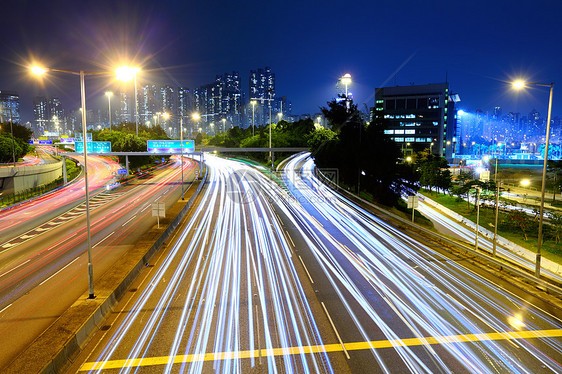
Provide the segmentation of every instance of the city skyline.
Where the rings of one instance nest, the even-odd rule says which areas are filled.
[[[560,71],[557,67],[561,52],[555,48],[560,32],[555,28],[555,15],[561,13],[562,5],[544,2],[530,15],[522,1],[511,2],[509,7],[479,2],[457,6],[445,1],[428,4],[407,1],[407,6],[389,4],[346,4],[345,13],[334,3],[328,2],[320,6],[310,3],[287,4],[280,8],[251,1],[241,4],[177,4],[171,1],[158,6],[145,2],[111,4],[107,2],[84,2],[80,8],[71,7],[69,1],[58,1],[51,5],[38,4],[32,8],[17,3],[7,11],[7,20],[2,26],[4,56],[0,64],[0,89],[20,93],[23,119],[30,118],[33,96],[59,97],[68,109],[78,106],[78,85],[72,77],[48,77],[57,84],[39,85],[27,76],[26,68],[32,58],[54,67],[88,71],[110,70],[117,61],[137,61],[145,70],[155,71],[171,84],[192,89],[211,82],[216,75],[229,71],[239,71],[244,82],[247,72],[260,66],[270,66],[277,75],[277,90],[291,98],[294,113],[313,113],[332,98],[338,78],[348,72],[354,78],[350,89],[357,103],[373,106],[375,87],[450,82],[451,92],[459,92],[464,99],[457,107],[475,110],[501,106],[507,111],[525,113],[534,108],[546,114],[547,90],[535,89],[519,94],[511,91],[507,81],[518,76],[526,76],[529,80],[547,83],[560,81]],[[107,87],[115,84],[110,79],[92,78],[86,82],[88,106],[92,106]],[[553,117],[560,114],[561,101],[554,90]]]

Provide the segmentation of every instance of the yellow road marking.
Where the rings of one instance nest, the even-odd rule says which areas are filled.
[[[134,367],[164,365],[171,361],[175,364],[203,361],[210,361],[236,359],[240,359],[263,356],[277,356],[337,352],[343,351],[342,345],[338,344],[320,345],[255,350],[184,355],[141,358],[92,362],[86,363],[81,367],[80,371]],[[344,343],[345,349],[349,351],[398,347],[473,342],[497,340],[507,340],[541,338],[562,338],[562,329],[552,329],[550,330],[520,331],[510,331],[502,333],[488,333],[446,336],[419,338],[413,338],[364,342]]]

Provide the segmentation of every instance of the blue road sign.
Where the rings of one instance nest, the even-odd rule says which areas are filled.
[[[39,142],[40,145],[53,144],[52,140],[44,140],[40,139]]]
[[[87,151],[89,152],[102,153],[106,153],[111,152],[111,142],[107,141],[88,141],[87,144]],[[78,152],[83,152],[83,142],[81,141],[76,141],[75,144],[75,151]]]
[[[151,153],[181,153],[181,144],[180,140],[147,140],[147,151]],[[194,152],[195,149],[193,140],[183,140],[183,152],[186,153]]]
[[[127,173],[127,169],[118,169],[117,172],[118,174],[122,174],[126,175]]]

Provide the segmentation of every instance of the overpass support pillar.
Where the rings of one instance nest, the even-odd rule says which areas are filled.
[[[67,175],[66,160],[66,156],[63,155],[62,158],[62,165],[63,179],[63,183],[66,184],[67,184]]]
[[[129,175],[129,164],[128,155],[124,156],[126,157],[125,164],[127,172],[126,176],[128,177]]]

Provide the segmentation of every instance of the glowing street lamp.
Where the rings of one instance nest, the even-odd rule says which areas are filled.
[[[108,99],[108,103],[109,121],[109,129],[111,133],[112,122],[111,117],[111,97],[113,94],[112,92],[108,91],[104,93],[107,97]]]
[[[347,100],[348,94],[348,85],[351,84],[352,80],[351,79],[351,75],[348,73],[347,73],[341,77],[340,80],[345,86],[346,93],[345,94]]]
[[[135,115],[136,135],[138,138],[138,108],[137,85],[137,75],[140,71],[140,68],[136,67],[122,66],[118,68],[115,71],[117,79],[126,82],[134,80],[135,109]]]
[[[541,199],[539,215],[538,240],[536,259],[535,276],[540,278],[541,258],[541,250],[543,235],[543,224],[544,204],[545,196],[546,178],[548,155],[550,132],[551,115],[552,109],[553,91],[554,83],[547,84],[541,83],[530,83],[522,80],[518,80],[512,83],[515,89],[522,89],[527,86],[530,85],[545,87],[550,87],[549,104],[548,106],[547,123],[545,145],[545,150],[543,168],[541,191]]]
[[[91,243],[90,221],[89,212],[89,196],[88,173],[87,150],[87,136],[86,111],[85,88],[85,75],[94,75],[107,74],[103,72],[91,72],[87,73],[82,70],[78,72],[58,69],[48,69],[37,66],[33,66],[30,70],[34,74],[39,76],[44,74],[48,71],[58,72],[80,76],[81,96],[82,130],[83,134],[84,162],[85,197],[86,201],[86,216],[87,242],[88,264],[89,294],[89,298],[91,299],[95,298],[94,294],[93,279],[93,268],[91,250]]]

